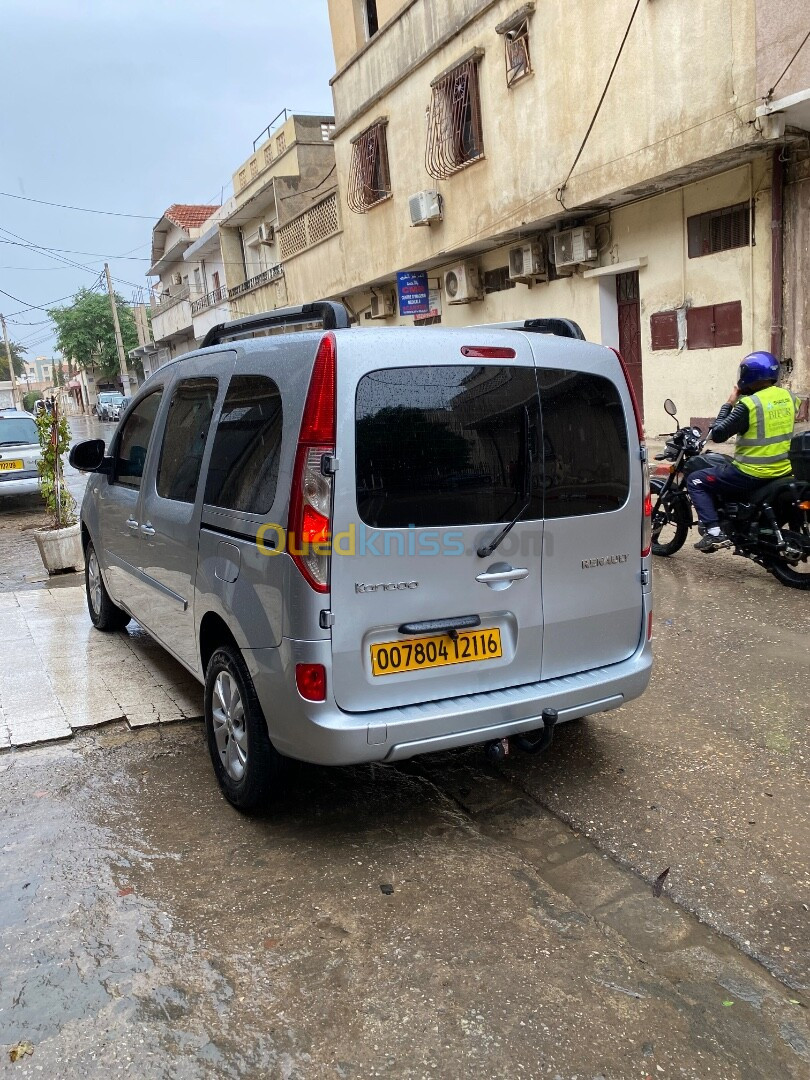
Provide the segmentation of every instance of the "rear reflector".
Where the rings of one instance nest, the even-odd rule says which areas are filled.
[[[326,670],[323,664],[297,664],[295,671],[297,688],[300,695],[306,700],[317,702],[325,701],[326,695]]]
[[[652,640],[653,632],[653,612],[654,611],[650,610],[648,615],[647,636],[647,640],[650,641]]]
[[[476,358],[499,359],[512,359],[517,355],[514,349],[506,347],[474,346],[461,346],[461,352],[465,357]]]

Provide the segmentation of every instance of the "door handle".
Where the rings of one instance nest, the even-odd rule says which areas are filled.
[[[511,568],[507,570],[484,572],[476,576],[476,581],[486,584],[494,584],[525,579],[529,574],[528,568]]]
[[[152,523],[148,521],[140,527],[141,532],[146,535],[151,536],[155,535],[156,529],[150,524]]]
[[[139,526],[139,523],[131,517],[127,519],[126,523],[129,528],[133,530],[137,530]]]

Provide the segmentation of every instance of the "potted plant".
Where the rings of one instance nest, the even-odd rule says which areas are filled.
[[[43,563],[49,574],[70,570],[78,570],[83,567],[84,557],[76,511],[76,503],[64,481],[64,456],[70,445],[70,433],[67,419],[60,412],[55,402],[52,412],[44,411],[36,418],[42,455],[38,465],[40,476],[40,489],[51,518],[50,526],[34,533]]]

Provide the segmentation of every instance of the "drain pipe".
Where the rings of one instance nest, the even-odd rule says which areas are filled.
[[[781,158],[782,148],[778,147],[773,150],[772,171],[772,193],[771,234],[772,240],[771,263],[772,290],[771,305],[771,331],[770,350],[776,357],[781,359],[783,336],[783,219],[785,164]]]

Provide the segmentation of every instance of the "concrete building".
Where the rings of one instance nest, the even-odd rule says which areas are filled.
[[[287,267],[304,253],[309,252],[338,233],[340,225],[334,150],[331,140],[334,123],[332,117],[291,114],[285,109],[254,142],[253,153],[233,174],[234,198],[219,221],[219,235],[231,317],[236,317],[283,306],[290,298],[286,283]]]
[[[671,395],[684,418],[712,415],[735,380],[740,355],[781,340],[784,321],[790,382],[800,391],[810,389],[808,300],[797,284],[807,280],[807,103],[809,44],[771,98],[763,100],[807,30],[806,4],[797,0],[708,0],[693,6],[674,0],[624,0],[596,6],[591,0],[454,0],[328,0],[337,70],[332,80],[336,126],[333,136],[341,197],[333,236],[280,259],[290,302],[325,296],[346,299],[362,325],[411,322],[399,314],[395,293],[398,271],[427,271],[431,310],[414,320],[455,325],[554,315],[577,319],[588,337],[620,348],[627,359],[652,432],[669,429],[661,402]],[[782,199],[787,232],[782,286]],[[253,158],[237,174],[249,186]],[[249,310],[273,306],[261,293]]]
[[[136,353],[150,372],[169,360],[194,348],[197,344],[191,306],[208,293],[207,280],[194,271],[200,266],[187,262],[184,257],[189,248],[206,232],[206,222],[221,208],[213,205],[175,204],[166,210],[154,227],[152,235],[152,263],[146,276],[159,278],[152,290],[151,316],[154,350],[150,352],[142,345]]]
[[[54,372],[54,362],[50,357],[38,356],[30,359],[24,359],[24,373],[17,377],[18,388],[22,394],[30,391],[41,393],[53,386]]]

